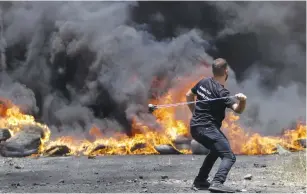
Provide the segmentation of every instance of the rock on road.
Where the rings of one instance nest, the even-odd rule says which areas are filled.
[[[209,192],[207,191],[195,191],[191,190],[191,184],[205,156],[179,155],[154,155],[152,156],[105,156],[89,159],[86,157],[61,157],[39,158],[0,158],[0,168],[1,172],[0,181],[1,185],[0,192],[37,192],[41,193],[48,192],[59,192],[63,193],[76,192],[100,192],[153,192],[157,193],[168,192],[172,193],[177,192]],[[297,193],[304,192],[306,183],[298,183],[288,182],[278,174],[284,171],[275,169],[280,167],[296,153],[289,156],[268,155],[270,156],[237,156],[237,161],[233,167],[225,184],[231,186],[242,189],[246,192],[293,192]],[[251,180],[245,180],[244,177],[250,173],[252,176]],[[212,171],[215,172],[220,161],[218,161]],[[306,176],[301,178],[306,180]]]

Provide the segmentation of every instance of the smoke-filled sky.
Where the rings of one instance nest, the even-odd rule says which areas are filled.
[[[178,77],[197,72],[201,61],[211,62],[215,57],[226,57],[233,71],[228,87],[232,93],[241,92],[248,94],[248,106],[242,121],[245,125],[250,126],[265,134],[275,134],[280,132],[282,127],[287,127],[299,117],[305,118],[306,79],[306,37],[305,2],[138,2],[1,2],[0,23],[0,44],[1,58],[0,95],[13,100],[38,119],[54,127],[53,130],[71,134],[88,130],[94,122],[105,132],[126,131],[129,135],[131,118],[136,115],[150,124],[154,119],[152,115],[147,114],[147,104],[153,93],[152,79],[166,80],[166,85],[160,92],[179,84],[174,80]]]

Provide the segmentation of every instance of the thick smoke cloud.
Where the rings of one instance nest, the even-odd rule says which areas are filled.
[[[256,38],[259,58],[257,58],[245,72],[245,80],[240,84],[243,91],[250,97],[245,122],[247,126],[251,126],[266,134],[278,135],[282,128],[293,127],[291,123],[295,122],[298,118],[305,120],[306,114],[306,29],[306,2],[258,2],[239,4],[228,2],[218,2],[214,4],[220,12],[226,15],[231,13],[232,19],[226,21],[226,26],[223,30],[219,32],[218,37],[226,36],[230,34],[247,33],[253,33]],[[270,87],[262,87],[266,85]]]
[[[257,2],[245,4],[242,5],[229,2],[217,2],[216,7],[224,14],[232,14],[233,19],[226,21],[225,29],[219,32],[219,36],[224,36],[229,34],[248,33],[254,33],[257,39],[257,44],[259,55],[261,56],[257,61],[267,66],[275,68],[277,75],[274,76],[275,81],[273,85],[286,85],[290,80],[300,82],[305,84],[306,67],[305,63],[306,21],[306,2]]]
[[[146,112],[147,101],[156,93],[151,80],[164,80],[165,86],[157,92],[163,92],[176,85],[176,77],[193,73],[198,67],[200,60],[211,62],[214,57],[221,56],[227,59],[235,73],[230,80],[229,88],[234,91],[243,91],[249,95],[250,103],[244,120],[247,125],[258,128],[265,132],[270,128],[276,128],[275,132],[286,126],[294,120],[301,116],[305,117],[305,92],[298,93],[296,89],[305,91],[305,21],[300,14],[305,12],[305,6],[297,2],[287,4],[264,2],[259,3],[197,2],[192,3],[182,2],[176,4],[163,2],[1,2],[1,39],[0,43],[1,59],[1,78],[0,95],[20,104],[38,119],[52,126],[53,132],[58,131],[65,133],[83,135],[94,123],[108,134],[120,130],[130,134],[131,119],[135,116],[151,125],[155,125],[154,118]]]
[[[189,73],[201,58],[211,60],[203,50],[201,44],[202,40],[196,30],[192,30],[171,40],[161,42],[157,42],[151,34],[133,25],[130,19],[131,7],[136,3],[108,2],[68,2],[64,3],[54,2],[16,2],[2,5],[3,32],[5,43],[4,48],[6,58],[2,74],[9,78],[10,82],[3,78],[1,92],[10,93],[4,88],[12,88],[17,82],[26,86],[18,86],[22,92],[28,90],[29,94],[25,95],[31,103],[12,98],[6,95],[16,103],[26,104],[31,111],[36,104],[40,111],[36,111],[36,116],[59,131],[65,132],[73,130],[80,132],[88,130],[93,123],[107,132],[118,130],[125,130],[129,135],[132,116],[139,115],[139,119],[146,118],[147,122],[155,119],[150,115],[143,115],[147,110],[146,105],[151,93],[151,83],[153,79],[167,79],[168,83],[165,90],[171,86],[172,79],[185,73]]]

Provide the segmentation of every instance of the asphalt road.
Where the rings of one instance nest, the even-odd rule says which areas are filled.
[[[97,192],[155,192],[196,192],[191,189],[192,180],[197,173],[202,161],[205,156],[179,155],[156,155],[152,156],[106,156],[89,159],[85,157],[29,158],[0,158],[0,168],[1,172],[0,181],[0,192],[37,192],[41,193],[48,192]],[[230,173],[226,183],[227,185],[246,190],[245,192],[294,192],[296,193],[305,192],[306,184],[302,183],[288,182],[277,173],[284,173],[275,171],[288,160],[293,156],[285,156],[271,155],[269,156],[237,156],[237,161]],[[244,180],[244,176],[251,173],[252,180]],[[212,170],[216,172],[216,167]],[[305,181],[307,177],[302,177]]]

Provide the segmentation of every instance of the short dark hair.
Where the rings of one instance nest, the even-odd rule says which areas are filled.
[[[215,59],[212,65],[212,71],[214,76],[223,76],[226,69],[227,69],[228,65],[228,64],[226,60],[222,58],[217,58],[219,59]]]

